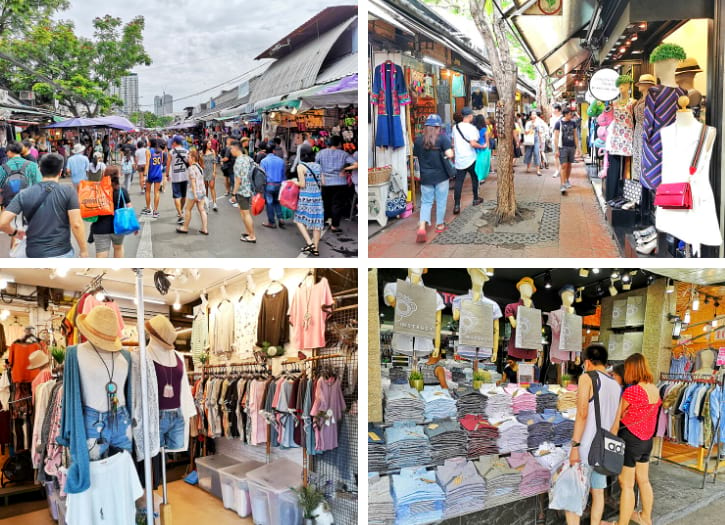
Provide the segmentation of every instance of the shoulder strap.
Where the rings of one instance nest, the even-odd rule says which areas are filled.
[[[457,123],[455,127],[458,132],[464,140],[468,140],[466,138],[461,131],[459,127],[460,123]]]
[[[119,193],[118,204],[117,208],[121,208],[121,200],[123,200],[123,205],[124,209],[126,206],[126,202],[123,190],[123,188],[119,188]]]
[[[700,134],[697,146],[694,154],[693,159],[690,165],[690,175],[694,175],[696,173],[699,162],[703,151],[708,128],[704,123],[703,125]]]
[[[300,162],[300,164],[302,164],[308,170],[315,180],[318,186],[321,186],[319,181],[313,170],[305,163],[304,162]]]
[[[43,187],[43,193],[39,201],[30,213],[25,214],[25,220],[29,225],[32,219],[52,191],[55,186],[47,185]]]
[[[587,373],[592,381],[593,395],[594,407],[595,409],[596,425],[597,430],[601,429],[601,413],[600,408],[599,393],[600,381],[599,374],[595,371]]]

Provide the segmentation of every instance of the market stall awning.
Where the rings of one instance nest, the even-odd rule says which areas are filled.
[[[76,118],[65,120],[46,126],[48,128],[74,128],[97,127],[105,127],[125,131],[129,131],[135,129],[134,125],[124,117],[116,116],[108,116],[110,117],[86,118]]]
[[[561,15],[545,16],[514,14],[512,20],[529,50],[538,63],[542,63],[549,74],[553,74],[562,67],[566,66],[571,69],[582,63],[589,56],[589,51],[584,49],[580,46],[581,34],[591,21],[597,4],[597,0],[573,0],[565,2]],[[526,4],[526,0],[515,0],[516,5],[513,9],[517,11]]]
[[[358,104],[358,75],[354,74],[339,81],[328,85],[308,95],[301,96],[301,103],[300,110],[305,111],[310,109],[344,107]]]
[[[194,121],[190,122],[184,122],[177,124],[173,124],[164,129],[171,129],[169,130],[178,129],[190,129],[198,126],[199,124],[198,122]]]

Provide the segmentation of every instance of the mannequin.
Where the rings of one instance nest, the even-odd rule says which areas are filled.
[[[568,351],[559,351],[560,337],[563,326],[562,327],[564,313],[577,314],[573,306],[575,295],[575,288],[572,284],[567,284],[558,291],[562,302],[562,305],[560,309],[550,312],[547,324],[552,328],[552,339],[550,349],[550,362],[564,365],[557,370],[559,374],[563,373],[565,364],[571,360],[572,352]],[[575,358],[575,363],[579,365],[579,353]]]
[[[654,75],[645,74],[641,75],[636,85],[642,96],[635,105],[633,111],[635,122],[632,163],[632,180],[636,181],[638,188],[635,190],[639,196],[634,202],[640,203],[641,198],[641,186],[640,182],[642,167],[642,157],[643,139],[642,135],[645,116],[645,106],[647,95],[651,87],[655,85],[656,81]]]
[[[476,303],[489,303],[493,308],[493,349],[476,349],[459,345],[458,354],[469,354],[463,356],[473,361],[473,368],[475,372],[478,368],[478,361],[477,356],[484,358],[491,351],[491,362],[496,362],[499,342],[499,325],[498,321],[502,316],[500,308],[496,302],[485,297],[483,291],[484,284],[490,280],[487,268],[467,268],[468,273],[471,278],[472,285],[470,291],[465,296],[461,296],[454,300],[453,307],[453,319],[457,322],[460,318],[460,310],[463,300],[469,299]]]
[[[693,206],[691,210],[658,208],[656,220],[657,229],[670,234],[692,245],[693,254],[698,255],[701,244],[719,246],[722,242],[713,192],[709,178],[709,165],[717,132],[715,128],[707,127],[705,141],[702,153],[693,173],[690,172],[700,134],[704,125],[695,119],[692,111],[688,109],[689,99],[684,95],[679,101],[681,109],[677,112],[674,124],[661,130],[663,155],[662,170],[662,181],[666,183],[675,183],[690,182],[693,199]]]
[[[520,295],[519,303],[512,303],[506,306],[505,311],[505,315],[509,322],[512,328],[512,333],[508,345],[508,353],[509,357],[532,362],[537,358],[537,350],[533,349],[520,349],[515,347],[516,331],[515,333],[517,323],[516,318],[519,306],[534,307],[532,296],[536,291],[533,279],[530,277],[524,277],[516,285]]]
[[[441,327],[442,311],[445,305],[440,295],[436,293],[437,301],[436,328],[436,335],[434,340],[427,340],[420,338],[415,338],[401,334],[394,334],[393,339],[391,343],[394,351],[415,357],[431,354],[434,358],[438,359],[441,337],[440,333]],[[396,283],[387,283],[384,288],[384,296],[385,304],[394,308],[397,302],[396,299],[397,287]],[[422,277],[428,270],[424,268],[408,268],[408,274],[407,281],[415,285],[424,286]]]
[[[699,351],[698,356],[700,363],[700,367],[692,373],[695,375],[700,375],[711,376],[714,371],[714,363],[716,355],[713,351],[708,350],[704,351]]]
[[[654,199],[655,191],[662,179],[662,142],[660,134],[661,129],[666,127],[673,123],[675,119],[678,97],[686,94],[685,90],[677,86],[675,75],[678,62],[687,58],[683,48],[673,44],[662,44],[653,51],[650,57],[650,62],[654,64],[655,76],[660,79],[660,85],[651,86],[646,98],[646,107],[643,131],[642,175],[640,180],[643,186],[642,201],[642,219],[643,225],[649,225],[654,223]]]
[[[702,94],[694,87],[694,80],[697,73],[703,72],[695,58],[688,58],[680,63],[676,70],[676,81],[679,87],[685,90],[690,100],[688,108],[692,110],[695,118],[700,121],[700,114],[702,98]]]
[[[623,194],[623,181],[628,171],[629,158],[633,153],[634,131],[634,119],[633,110],[636,101],[630,97],[631,77],[627,75],[621,75],[616,82],[620,92],[619,98],[614,104],[614,119],[610,125],[607,133],[606,148],[609,153],[609,167],[606,182],[606,200],[610,201],[619,197]]]

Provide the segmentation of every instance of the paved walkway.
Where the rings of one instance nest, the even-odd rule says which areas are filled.
[[[509,227],[493,227],[480,219],[482,214],[495,206],[497,177],[494,172],[479,188],[479,194],[486,202],[480,207],[471,208],[472,192],[469,179],[464,182],[462,214],[453,216],[453,190],[449,194],[446,222],[451,227],[436,240],[435,230],[429,230],[428,243],[420,245],[414,241],[419,217],[417,211],[411,218],[390,221],[386,228],[380,229],[377,223],[369,222],[369,256],[373,258],[402,257],[588,257],[614,258],[622,256],[602,212],[583,163],[576,164],[572,171],[572,187],[564,196],[560,192],[560,179],[552,177],[554,170],[552,166],[539,178],[533,169],[527,174],[523,165],[515,167],[515,180],[517,200],[529,209],[527,223]]]
[[[140,234],[127,236],[124,243],[125,257],[130,258],[172,257],[227,258],[280,258],[307,257],[300,254],[299,250],[305,243],[295,224],[291,222],[283,229],[269,229],[262,226],[266,219],[266,212],[254,218],[257,244],[242,243],[239,239],[244,229],[238,209],[233,207],[223,195],[224,181],[220,175],[216,180],[221,193],[217,200],[219,212],[209,211],[209,236],[204,236],[197,232],[201,227],[199,213],[194,209],[188,235],[176,233],[176,215],[169,184],[160,201],[160,218],[155,220],[145,217],[140,217],[142,228]],[[357,218],[352,221],[344,220],[341,225],[343,233],[337,235],[325,229],[320,245],[320,257],[358,257],[358,229]],[[129,194],[137,214],[145,205],[145,196],[141,194],[138,183],[135,179]],[[0,234],[0,258],[7,257],[10,243],[8,235]],[[93,245],[89,245],[89,253],[92,258],[95,253]],[[70,184],[69,179],[62,179],[62,184]],[[86,223],[87,235],[91,226]]]

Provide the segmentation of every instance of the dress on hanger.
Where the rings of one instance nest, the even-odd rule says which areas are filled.
[[[687,95],[684,89],[660,85],[656,85],[650,88],[647,95],[645,105],[645,118],[643,128],[643,136],[642,175],[640,180],[645,188],[653,190],[661,183],[662,175],[662,163],[663,159],[662,152],[663,147],[660,133],[661,129],[668,126],[674,122],[678,108],[677,103],[680,96]]]
[[[638,100],[634,107],[634,115],[635,123],[633,149],[632,160],[632,179],[638,181],[640,180],[642,168],[643,129],[645,114],[645,98]]]
[[[282,286],[281,290],[271,294],[265,293],[262,298],[261,305],[258,317],[257,336],[257,346],[261,347],[264,342],[268,342],[270,345],[275,346],[283,345],[289,341],[289,324],[287,315],[289,307],[288,291],[286,287]]]
[[[659,208],[656,213],[656,226],[659,231],[668,233],[692,245],[693,254],[699,254],[701,244],[719,246],[722,242],[714,197],[709,178],[710,161],[713,147],[707,148],[708,141],[716,132],[714,128],[709,129],[705,139],[705,144],[695,174],[690,177],[689,169],[698,143],[701,127],[687,128],[675,124],[660,131],[663,152],[661,177],[662,183],[681,183],[690,180],[693,200],[692,210]]]
[[[399,148],[405,145],[401,122],[401,116],[402,106],[410,104],[411,100],[407,88],[402,68],[391,61],[387,61],[375,67],[371,98],[371,102],[377,106],[377,129],[375,146]]]
[[[289,310],[289,318],[291,329],[291,340],[294,348],[302,350],[309,349],[324,348],[326,343],[325,338],[326,321],[329,315],[322,307],[333,305],[332,295],[327,278],[322,278],[320,281],[309,287],[304,284],[298,288],[291,302]]]
[[[633,110],[635,103],[634,99],[630,99],[624,104],[617,103],[613,104],[614,110],[614,119],[609,127],[607,136],[606,149],[611,155],[632,156],[633,152],[634,128]]]

